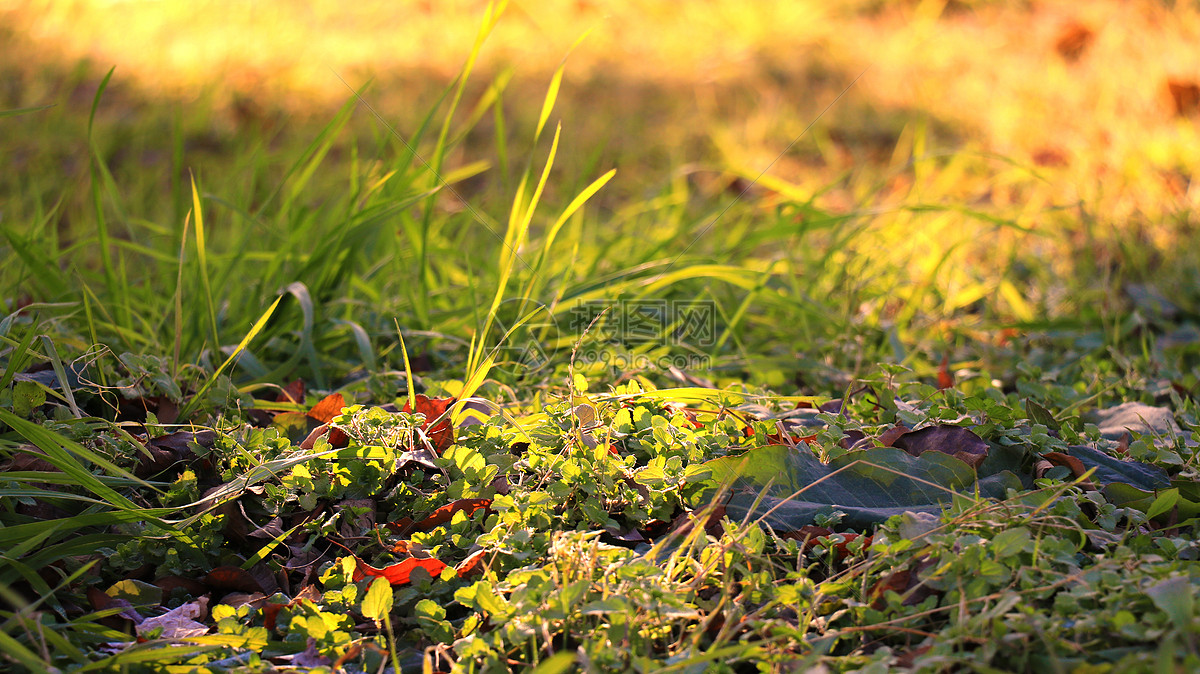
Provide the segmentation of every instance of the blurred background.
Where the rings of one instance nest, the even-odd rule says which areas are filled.
[[[592,201],[590,231],[625,236],[655,227],[636,216],[682,200],[698,220],[736,200],[740,209],[774,212],[790,203],[864,223],[851,239],[728,238],[699,227],[687,231],[716,239],[691,251],[717,261],[746,240],[745,268],[772,269],[781,248],[832,246],[837,258],[793,256],[786,273],[796,276],[815,263],[838,267],[849,279],[836,280],[844,318],[900,327],[902,338],[972,313],[986,300],[988,329],[1071,315],[1114,300],[1111,290],[1141,284],[1126,300],[1200,311],[1195,295],[1200,155],[1200,4],[1162,0],[895,0],[708,0],[682,3],[664,0],[512,1],[480,51],[454,119],[445,167],[466,172],[455,194],[440,194],[437,207],[450,213],[470,207],[501,222],[511,203],[516,170],[534,152],[532,135],[552,73],[567,59],[553,123],[562,122],[562,143],[544,200],[559,207],[610,167],[618,174]],[[363,176],[381,175],[388,163],[360,147],[364,140],[413,135],[463,71],[488,4],[479,0],[338,2],[318,0],[0,0],[0,109],[53,105],[49,110],[4,120],[0,188],[6,222],[32,221],[61,199],[59,231],[87,218],[89,106],[105,73],[116,68],[96,113],[92,141],[140,220],[181,223],[191,205],[187,172],[231,203],[262,204],[341,106],[354,103],[353,115],[304,193],[314,205]],[[622,268],[620,259],[595,262],[589,275]]]
[[[841,171],[890,158],[906,126],[920,122],[940,149],[977,148],[1042,168],[1069,169],[1061,197],[1091,199],[1132,179],[1141,180],[1141,198],[1122,207],[1156,211],[1198,196],[1191,172],[1200,162],[1196,123],[1200,96],[1200,11],[1195,3],[1156,0],[988,2],[984,1],[764,0],[750,4],[727,0],[681,3],[652,0],[588,0],[541,2],[513,1],[482,52],[471,81],[479,92],[498,77],[510,78],[504,107],[517,122],[536,116],[550,74],[579,37],[587,35],[569,57],[559,111],[572,151],[598,155],[597,163],[624,167],[617,184],[636,193],[636,185],[667,179],[663,172],[697,160],[753,174],[766,169],[788,181],[825,187]],[[481,0],[337,2],[276,0],[5,0],[0,3],[4,108],[57,104],[54,115],[72,115],[88,103],[99,77],[115,65],[113,95],[100,112],[108,118],[146,114],[147,106],[212,109],[210,143],[248,124],[302,136],[305,121],[323,118],[369,81],[363,97],[403,133],[409,133],[463,66],[487,4]],[[813,131],[785,153],[791,141],[816,120]],[[9,136],[7,152],[21,149],[19,139]],[[844,97],[816,122],[819,113],[845,91]]]

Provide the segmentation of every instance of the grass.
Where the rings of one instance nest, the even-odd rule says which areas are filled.
[[[0,97],[11,171],[4,172],[0,280],[0,496],[0,640],[8,666],[26,670],[286,671],[319,668],[492,671],[767,671],[820,666],[839,671],[1187,670],[1196,666],[1196,486],[1197,302],[1194,111],[1172,109],[1164,82],[1184,78],[1136,47],[1152,33],[1186,70],[1195,9],[1147,2],[1104,6],[1124,17],[1116,26],[1062,4],[852,3],[679,9],[693,34],[662,33],[655,4],[528,11],[524,6],[418,11],[404,29],[430,47],[391,57],[428,71],[414,83],[385,60],[365,62],[395,39],[357,24],[298,42],[290,15],[271,36],[334,70],[323,86],[282,62],[241,63],[263,79],[197,59],[165,76],[174,54],[229,48],[201,28],[221,15],[233,31],[255,27],[258,9],[145,7],[123,19],[129,45],[170,26],[191,26],[154,58],[129,58],[108,40],[116,14],[94,3],[0,7],[25,49],[74,25],[117,70],[75,64],[73,46],[35,66],[4,50],[0,67],[24,87]],[[969,426],[987,459],[910,448]],[[1143,403],[1129,438],[1104,423],[1119,403]],[[1055,45],[1074,20],[1091,28],[1080,56]],[[180,620],[152,629],[169,608]],[[198,103],[166,105],[199,90]],[[449,16],[470,13],[472,32]]]

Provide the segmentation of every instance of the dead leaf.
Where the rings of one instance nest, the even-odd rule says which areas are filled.
[[[469,555],[454,568],[459,577],[464,579],[482,574],[484,570],[484,558],[487,550],[479,550]]]
[[[161,626],[160,638],[169,639],[179,639],[204,635],[208,633],[209,627],[197,621],[207,615],[208,596],[202,596],[195,601],[184,604],[162,615],[145,619],[136,629],[139,636],[145,635]]]
[[[1062,466],[1066,467],[1070,470],[1073,477],[1077,479],[1083,476],[1088,470],[1079,459],[1070,455],[1058,452],[1046,452],[1041,455],[1042,460],[1049,463],[1051,467],[1056,466]],[[1080,486],[1086,490],[1092,491],[1096,490],[1096,486],[1089,479],[1081,481]],[[1039,478],[1043,476],[1050,469],[1043,469],[1040,460],[1035,468],[1035,476]]]
[[[842,541],[832,544],[836,560],[841,561],[853,553],[847,546],[864,535],[852,532],[844,533],[837,533],[827,528],[814,525],[806,525],[796,530],[776,532],[780,538],[800,541],[802,550],[815,545],[827,545],[831,537],[837,535],[842,537]],[[865,551],[872,541],[872,536],[865,536],[861,550]]]
[[[1195,114],[1200,111],[1200,85],[1194,81],[1168,80],[1167,86],[1173,105],[1175,114],[1179,116],[1186,116]]]
[[[118,617],[127,619],[136,625],[141,623],[146,619],[134,609],[129,601],[111,596],[96,586],[90,586],[87,591],[87,597],[94,611],[102,611],[112,609],[121,609],[118,613],[108,618]]]
[[[1069,165],[1069,158],[1064,150],[1054,147],[1045,146],[1034,151],[1032,155],[1032,159],[1037,166],[1044,167],[1055,167],[1060,168]],[[1002,334],[1001,338],[1008,340]]]
[[[376,518],[376,502],[372,499],[347,499],[338,503],[334,509],[343,513],[351,508],[365,511],[352,520],[347,517],[343,517],[339,525],[339,534],[344,538],[354,538],[374,529]]]
[[[455,513],[462,511],[469,517],[479,510],[489,508],[492,502],[490,498],[473,498],[469,499],[460,499],[440,507],[428,516],[414,524],[413,528],[420,531],[429,531],[451,521]]]
[[[367,564],[356,557],[356,564],[353,581],[357,582],[369,576],[386,578],[392,586],[407,584],[411,582],[411,573],[418,568],[424,569],[432,576],[436,577],[448,566],[437,559],[427,559],[409,558],[382,568],[377,568]]]
[[[209,589],[201,582],[196,580],[175,575],[169,575],[158,578],[153,583],[162,590],[164,597],[169,596],[172,591],[177,588],[181,588],[186,592],[194,597],[200,596],[206,593]]]
[[[328,423],[332,421],[334,417],[338,416],[346,405],[346,403],[343,395],[339,393],[334,393],[327,396],[312,407],[306,414],[321,423]]]
[[[302,403],[304,399],[306,386],[302,379],[296,379],[283,388],[276,398],[276,402],[288,402],[296,404]]]
[[[1076,21],[1072,21],[1063,26],[1059,33],[1055,43],[1055,48],[1059,55],[1068,61],[1078,61],[1094,40],[1096,34],[1085,25]]]
[[[892,447],[899,438],[911,432],[911,429],[902,423],[897,423],[896,425],[881,433],[877,440],[880,445],[886,447]]]
[[[955,457],[963,461],[973,468],[978,469],[988,455],[988,444],[970,429],[945,424],[928,427],[907,433],[896,439],[893,446],[903,450],[914,456],[918,456],[927,451],[938,451]]]
[[[236,591],[250,593],[257,592],[266,593],[264,589],[259,582],[249,571],[235,566],[221,566],[215,568],[206,575],[204,581],[207,586],[215,590]]]
[[[430,398],[422,394],[415,394],[415,410],[413,410],[407,401],[401,411],[406,412],[423,414],[426,418],[426,423],[422,428],[429,438],[435,452],[439,454],[455,442],[454,429],[448,417],[431,428],[429,426],[449,409],[455,402],[455,398]]]
[[[194,455],[192,443],[204,448],[211,448],[215,445],[216,433],[210,430],[201,431],[180,431],[148,440],[146,446],[147,453],[140,455],[138,464],[134,470],[135,475],[145,478],[164,472],[176,463],[189,461]]]
[[[954,377],[949,368],[949,359],[948,355],[944,355],[937,372],[938,389],[941,390],[952,388],[955,383]]]

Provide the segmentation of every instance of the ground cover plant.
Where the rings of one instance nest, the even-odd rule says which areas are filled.
[[[57,110],[8,92],[0,125],[16,169],[2,176],[0,293],[0,656],[12,671],[1189,671],[1200,667],[1197,466],[1200,339],[1194,172],[1197,113],[1178,74],[1158,81],[1167,113],[1139,145],[1124,136],[1087,155],[1104,125],[1089,119],[1080,145],[1036,135],[1029,148],[999,143],[1004,111],[980,121],[994,144],[965,140],[967,123],[948,114],[839,112],[862,72],[809,74],[828,96],[803,119],[783,114],[786,137],[758,164],[752,126],[728,127],[716,111],[700,145],[668,152],[669,178],[654,180],[650,123],[600,150],[573,140],[569,115],[613,82],[593,73],[582,98],[572,95],[570,66],[589,40],[531,83],[487,65],[488,39],[520,11],[471,7],[476,26],[427,107],[390,116],[386,82],[347,80],[341,103],[292,132],[258,99],[219,100],[169,114],[154,111],[118,70],[35,77],[4,55],[15,80],[68,90]],[[941,29],[949,42],[977,37],[974,22],[1036,11],[1002,3],[843,4],[812,35],[836,45],[836,28],[906,18],[913,41]],[[1080,19],[1053,23],[1050,78],[1127,74],[1101,58],[1122,33],[1097,34]],[[1196,12],[1150,2],[1126,25],[1168,16],[1186,35]],[[729,30],[740,39],[770,26],[749,19]],[[781,63],[746,78],[790,81]],[[616,86],[615,101],[639,100]]]

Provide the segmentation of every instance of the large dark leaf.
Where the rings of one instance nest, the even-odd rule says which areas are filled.
[[[740,456],[717,459],[706,463],[717,483],[730,486],[731,495],[727,507],[729,517],[737,521],[749,514],[758,517],[770,512],[766,519],[776,529],[795,530],[812,523],[816,514],[836,509],[845,513],[844,524],[856,528],[870,527],[904,511],[938,513],[958,493],[973,495],[977,489],[982,497],[1004,498],[1007,488],[1021,489],[1020,480],[1010,471],[1002,471],[976,481],[976,471],[962,461],[942,452],[933,451],[914,457],[896,448],[876,448],[851,452],[825,465],[806,448],[772,445],[755,449]],[[753,505],[761,493],[761,503]]]
[[[1102,451],[1085,446],[1070,446],[1069,455],[1078,459],[1085,468],[1095,468],[1096,472],[1091,476],[1092,481],[1101,486],[1116,483],[1126,484],[1144,491],[1152,491],[1169,487],[1171,482],[1165,471],[1153,465],[1119,459]]]

